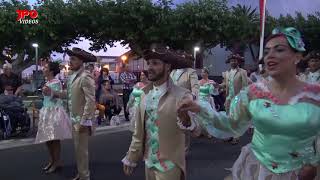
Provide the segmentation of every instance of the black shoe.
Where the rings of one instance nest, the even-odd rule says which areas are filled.
[[[77,176],[72,179],[73,180],[80,180],[80,178],[78,174]]]
[[[46,169],[45,174],[50,174],[55,173],[63,168],[61,167],[63,166],[51,166],[47,171]]]
[[[52,163],[49,163],[41,169],[44,171],[47,171],[52,165]]]

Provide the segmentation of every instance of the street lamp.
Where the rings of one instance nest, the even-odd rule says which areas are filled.
[[[194,63],[194,69],[196,66],[196,54],[199,50],[200,52],[200,47],[196,46],[195,48],[194,46],[194,60],[195,58]]]
[[[128,58],[126,55],[122,55],[124,56],[121,56],[121,59],[123,63],[124,65],[125,63]]]
[[[38,77],[37,79],[38,73],[38,49],[39,45],[37,43],[33,43],[32,45],[35,49],[35,55],[36,65],[36,69],[35,73],[36,73],[34,77],[35,77],[35,87],[37,90],[38,86]]]

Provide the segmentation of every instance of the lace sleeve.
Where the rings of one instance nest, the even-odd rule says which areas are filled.
[[[204,126],[208,132],[210,134],[218,138],[225,138],[237,136],[241,136],[248,128],[250,125],[251,115],[248,109],[249,102],[248,87],[239,93],[236,97],[232,99],[230,107],[230,111],[228,115],[226,112],[218,112],[210,107],[201,105],[201,112],[197,114],[197,118]]]

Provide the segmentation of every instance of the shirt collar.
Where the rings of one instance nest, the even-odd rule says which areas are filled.
[[[162,84],[158,86],[153,85],[153,89],[157,91],[163,92],[164,91],[167,89],[167,81]]]
[[[320,69],[314,72],[311,72],[310,70],[310,74],[314,75],[315,74],[320,74]]]
[[[81,71],[83,70],[83,67],[82,67],[78,70],[73,72],[72,75],[76,75]]]
[[[239,68],[238,67],[233,69],[232,70],[232,67],[230,71],[233,72],[239,71],[238,70]]]

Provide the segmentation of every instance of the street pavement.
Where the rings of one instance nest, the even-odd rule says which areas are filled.
[[[69,180],[75,175],[76,170],[73,145],[71,140],[65,140],[62,145],[62,158],[64,162],[64,168],[56,174],[46,175],[41,172],[41,168],[45,163],[48,157],[46,148],[43,144],[35,145],[28,143],[22,143],[18,146],[8,145],[6,149],[3,144],[0,153],[0,180]],[[124,156],[128,148],[131,138],[131,133],[125,128],[117,128],[119,129],[102,131],[90,139],[90,167],[92,180],[144,180],[144,165],[141,161],[133,176],[127,177],[123,174],[121,160]],[[193,139],[192,144],[191,153],[187,159],[188,180],[221,180],[230,173],[224,168],[230,168],[240,152],[242,146],[249,142],[249,136],[245,135],[241,139],[241,143],[234,146],[228,143],[221,142],[213,143],[211,139],[201,138]]]

